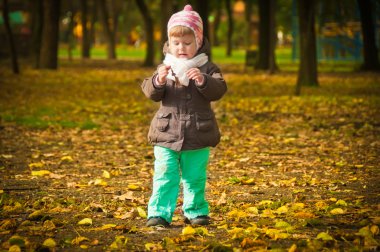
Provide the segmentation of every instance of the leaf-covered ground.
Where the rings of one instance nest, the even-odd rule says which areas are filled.
[[[350,251],[375,250],[379,248],[380,200],[380,150],[380,75],[368,73],[321,73],[319,77],[321,88],[304,88],[302,97],[293,96],[296,72],[280,73],[272,76],[233,65],[221,65],[230,90],[225,97],[214,105],[223,136],[220,145],[213,150],[209,167],[207,190],[211,209],[212,225],[205,227],[192,227],[184,224],[181,213],[181,198],[171,228],[145,228],[147,202],[150,197],[153,162],[152,147],[147,144],[146,137],[149,124],[157,105],[145,98],[139,87],[143,78],[151,74],[154,69],[138,68],[139,62],[107,61],[94,61],[62,62],[60,71],[41,71],[25,68],[20,76],[14,76],[2,65],[0,91],[0,251],[88,250],[92,251],[133,250],[248,251],[266,250],[283,251],[345,250]]]

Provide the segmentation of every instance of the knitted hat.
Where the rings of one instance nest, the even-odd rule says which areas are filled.
[[[201,46],[203,41],[203,23],[201,18],[197,12],[192,9],[191,5],[186,5],[183,11],[178,12],[172,15],[168,22],[167,28],[168,36],[169,37],[169,30],[175,26],[184,26],[189,28],[194,32],[196,43],[197,48],[198,50]]]

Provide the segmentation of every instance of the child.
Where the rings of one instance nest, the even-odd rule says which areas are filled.
[[[168,23],[168,41],[164,47],[165,60],[151,77],[144,80],[142,84],[142,90],[146,96],[156,102],[161,101],[160,106],[151,123],[148,135],[149,142],[153,144],[155,160],[154,166],[153,191],[148,206],[148,217],[147,226],[169,226],[176,206],[180,183],[180,177],[182,177],[184,196],[183,210],[185,217],[185,222],[195,225],[209,225],[209,205],[205,198],[206,170],[209,158],[210,148],[216,146],[220,140],[220,133],[210,103],[221,98],[228,89],[218,67],[207,59],[210,49],[208,42],[203,37],[203,23],[198,13],[192,10],[191,5],[186,5],[183,11],[178,12],[172,15]]]

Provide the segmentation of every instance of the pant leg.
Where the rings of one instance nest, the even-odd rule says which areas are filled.
[[[182,181],[183,185],[184,197],[183,209],[185,217],[191,219],[200,216],[209,214],[209,205],[205,198],[206,174],[210,151],[210,148],[203,148],[203,149],[184,151],[181,152],[180,161],[182,173]]]
[[[180,178],[179,167],[179,153],[165,147],[155,146],[154,149],[155,160],[154,165],[153,190],[148,206],[148,217],[161,217],[170,223],[172,219],[174,211],[176,207],[177,199],[179,191]]]

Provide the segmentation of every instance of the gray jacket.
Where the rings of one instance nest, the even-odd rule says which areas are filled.
[[[161,87],[155,86],[153,81],[157,74],[157,70],[151,77],[145,79],[141,86],[144,93],[147,97],[157,102],[161,102],[159,110],[156,113],[151,123],[148,135],[149,142],[154,145],[166,147],[176,151],[198,149],[211,146],[216,146],[220,140],[220,134],[214,113],[211,107],[211,102],[220,99],[227,92],[227,87],[219,68],[211,62],[208,62],[199,68],[204,75],[205,79],[204,85],[200,86],[196,86],[194,80],[190,80],[189,86],[176,85],[174,81],[168,79],[165,86]],[[209,55],[210,47],[206,39],[201,47],[196,54],[205,53]]]

